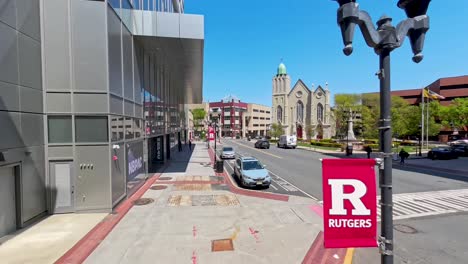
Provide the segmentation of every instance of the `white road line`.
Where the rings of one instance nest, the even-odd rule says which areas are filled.
[[[297,190],[305,195],[310,198],[316,201],[317,201],[319,200],[315,197],[307,193],[298,187],[284,179],[284,178],[281,177],[269,170],[268,170],[271,174],[281,179],[297,189]]]
[[[277,189],[273,184],[270,184],[270,188],[271,187],[277,191],[278,191],[278,187]]]
[[[231,141],[231,142],[244,147],[249,148],[253,150],[258,151],[264,154],[266,154],[279,159],[281,159],[283,158],[278,156],[265,151],[250,147],[250,146],[244,144],[238,143],[240,142]]]
[[[289,191],[283,186],[281,185],[283,184],[281,184],[275,180],[273,179],[271,180],[276,183],[277,183],[277,185],[286,191]]]

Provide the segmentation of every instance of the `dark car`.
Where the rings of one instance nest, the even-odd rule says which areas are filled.
[[[266,139],[262,139],[258,140],[255,144],[255,148],[261,148],[268,149],[270,148],[270,144],[268,140]]]
[[[457,159],[458,157],[457,153],[450,148],[448,147],[438,147],[431,149],[428,153],[428,158],[435,160],[436,159]]]
[[[468,144],[454,144],[456,145],[452,145],[451,148],[458,156],[468,157]]]

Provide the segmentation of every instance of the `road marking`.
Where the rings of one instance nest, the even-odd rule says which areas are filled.
[[[231,142],[245,147],[248,148],[255,150],[260,152],[271,156],[279,159],[281,159],[283,158],[278,156],[265,151],[254,148],[244,144],[238,143],[240,142],[231,141]]]
[[[393,195],[394,213],[393,219],[397,220],[413,218],[425,216],[430,216],[461,212],[468,212],[468,189],[461,189],[457,190],[451,190],[413,193],[397,194]],[[380,213],[380,208],[378,208],[378,220],[380,221],[381,214]],[[380,201],[380,195],[376,198]]]
[[[270,184],[271,187],[277,191],[278,191],[278,187],[277,189],[273,184]]]
[[[296,188],[297,190],[305,195],[310,198],[316,201],[317,201],[319,200],[315,197],[307,193],[298,187],[291,183],[286,180],[278,175],[269,170],[268,170],[271,174],[281,179],[292,186]]]
[[[347,250],[343,264],[352,264],[353,257],[354,251],[356,249],[352,248],[348,248]]]

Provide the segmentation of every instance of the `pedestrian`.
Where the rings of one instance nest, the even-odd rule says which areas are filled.
[[[407,153],[404,149],[401,149],[400,153],[399,151],[400,163],[401,164],[405,164],[405,159],[409,157],[409,153]]]
[[[190,152],[192,148],[192,143],[190,138],[189,140],[189,148]]]
[[[182,144],[179,138],[178,143],[178,151],[181,152],[182,150]]]
[[[372,153],[372,148],[370,146],[366,146],[365,149],[365,150],[367,154],[367,158],[370,159],[371,151]]]

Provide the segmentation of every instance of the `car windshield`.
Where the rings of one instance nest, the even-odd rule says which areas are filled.
[[[244,161],[243,164],[243,170],[252,170],[263,169],[263,167],[261,163],[257,161]]]
[[[223,151],[233,151],[233,148],[231,147],[225,147],[224,146]]]

